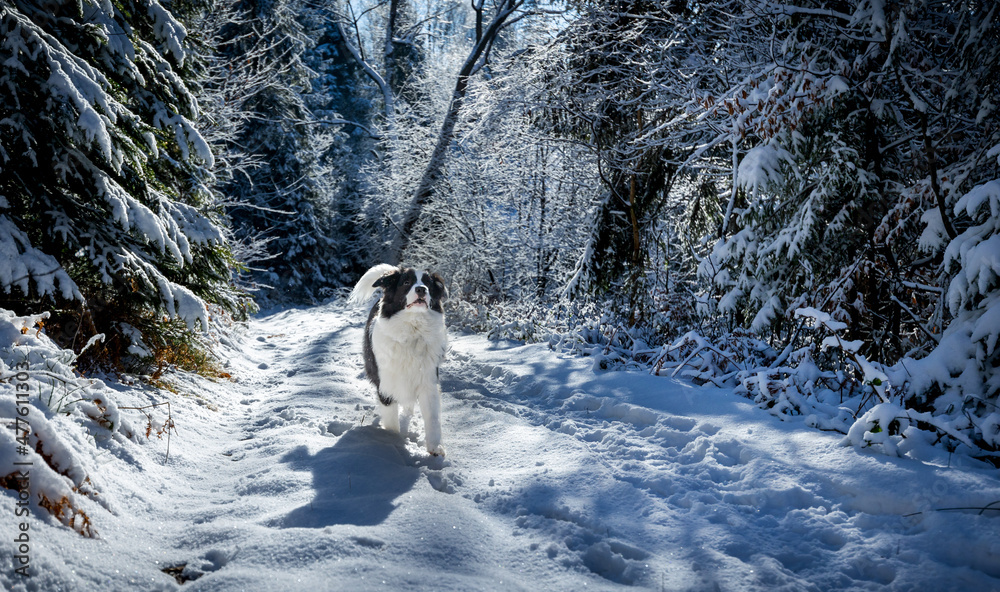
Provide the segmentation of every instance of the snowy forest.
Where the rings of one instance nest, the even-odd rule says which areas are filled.
[[[451,282],[451,323],[502,337],[545,342],[603,356],[602,367],[644,368],[727,386],[780,413],[816,415],[819,428],[866,433],[888,447],[913,436],[994,459],[1000,450],[1000,351],[1000,92],[1000,7],[991,1],[849,0],[840,2],[751,0],[617,2],[284,0],[79,2],[6,0],[1,4],[0,128],[0,305],[20,315],[51,311],[44,330],[58,344],[82,354],[79,365],[146,374],[204,359],[199,334],[216,315],[246,316],[261,307],[318,302],[341,294],[373,262],[418,263],[439,270]]]
[[[99,511],[114,514],[140,495],[106,477],[100,497],[100,465],[152,463],[131,447],[166,440],[164,465],[197,455],[198,439],[178,443],[184,424],[228,406],[274,416],[252,425],[275,430],[304,425],[342,447],[382,447],[413,479],[385,478],[402,493],[426,475],[426,496],[460,492],[506,526],[548,538],[530,548],[544,561],[561,561],[551,589],[579,589],[591,582],[678,589],[776,589],[775,579],[740,586],[738,572],[771,569],[719,537],[711,540],[733,562],[715,588],[701,571],[666,581],[664,536],[636,543],[610,510],[599,519],[573,507],[569,476],[551,493],[494,487],[503,479],[451,460],[423,460],[365,430],[370,408],[355,402],[355,353],[337,327],[353,325],[343,300],[363,272],[377,263],[421,266],[444,276],[455,366],[442,372],[442,389],[452,410],[488,409],[551,428],[546,438],[573,438],[581,467],[603,466],[585,454],[616,454],[601,487],[636,484],[636,496],[697,514],[704,508],[652,469],[627,473],[655,455],[712,465],[703,475],[728,475],[796,438],[762,435],[758,447],[725,452],[744,436],[691,417],[737,404],[708,396],[705,410],[681,401],[682,384],[730,395],[777,423],[798,421],[824,451],[833,437],[848,450],[927,463],[927,473],[898,464],[872,482],[889,496],[899,480],[940,479],[946,492],[886,506],[845,503],[848,518],[814,517],[831,529],[870,528],[859,516],[890,506],[907,517],[930,512],[929,498],[996,517],[994,477],[944,476],[939,467],[972,466],[993,475],[1000,455],[1000,2],[981,0],[0,0],[0,415],[11,429],[0,430],[0,497],[13,516],[30,487],[18,466],[33,458],[30,509],[85,537],[96,537]],[[272,407],[238,388],[276,389],[270,366],[296,381],[312,371],[260,352],[313,361],[313,353],[290,340],[288,326],[343,357],[316,360],[312,369],[331,367],[336,420],[306,421],[291,404]],[[914,554],[966,570],[935,572],[941,586],[996,584],[998,546],[966,547],[941,560],[928,529]],[[781,561],[780,577],[801,577],[826,589],[851,589],[861,577],[914,590],[903,566],[879,571],[859,558],[838,575],[812,573],[813,563]],[[158,566],[181,584],[222,569],[236,556],[209,549],[201,560]],[[762,498],[840,510],[846,487],[815,502],[776,488]],[[396,550],[382,530],[347,537],[361,550]],[[738,505],[723,478],[683,485]],[[995,526],[964,515],[946,532],[996,533]],[[289,445],[282,461],[298,466],[321,455]],[[259,519],[259,525],[300,526],[296,513]],[[615,400],[614,375],[628,376],[630,402]],[[439,589],[505,589],[459,579]],[[50,584],[69,589],[79,574],[66,568]],[[206,436],[204,442],[248,441],[236,431]],[[828,487],[817,468],[799,492]],[[519,346],[507,358],[476,339]],[[653,400],[649,379],[677,397]],[[371,508],[359,516],[379,524],[390,518]],[[317,491],[338,491],[316,472]],[[754,488],[767,480],[755,475],[738,482]],[[483,440],[456,434],[469,450]],[[226,448],[226,464],[247,457]],[[860,557],[884,553],[862,545]]]

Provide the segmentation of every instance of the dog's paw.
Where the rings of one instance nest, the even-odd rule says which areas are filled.
[[[441,457],[445,456],[445,451],[443,446],[438,445],[432,447],[428,445],[427,450],[432,456]]]

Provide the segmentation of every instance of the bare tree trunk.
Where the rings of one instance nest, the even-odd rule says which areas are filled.
[[[458,74],[452,97],[438,136],[437,142],[416,189],[411,203],[398,228],[398,232],[391,245],[386,257],[388,263],[399,264],[411,238],[412,232],[424,209],[432,201],[436,186],[442,175],[447,159],[448,151],[455,135],[455,129],[467,89],[470,77],[479,71],[485,63],[496,37],[512,14],[520,7],[524,0],[503,0],[495,16],[490,24],[478,39]]]
[[[921,123],[931,188],[936,200],[943,225],[949,239],[954,240],[958,234],[953,224],[945,202],[945,198],[938,181],[937,161],[933,142],[928,134],[928,117],[926,113],[923,113]]]
[[[384,111],[386,120],[385,124],[390,137],[394,134],[395,122],[395,115],[394,96],[391,88],[388,82],[365,60],[358,47],[351,43],[341,23],[336,22],[337,29],[347,48],[354,59],[362,69],[367,76],[372,79],[379,88],[383,95],[384,105]]]
[[[394,96],[399,97],[404,95],[404,89],[408,78],[414,68],[414,57],[412,45],[412,31],[404,33],[399,30],[408,24],[401,14],[405,7],[404,0],[390,0],[389,13],[386,26],[384,50],[384,78]]]
[[[396,70],[395,49],[396,24],[399,6],[399,0],[390,0],[389,14],[386,26],[384,52],[384,59],[386,75],[386,79],[391,81]]]
[[[393,241],[387,262],[398,265],[401,261],[403,252],[407,246],[413,230],[424,208],[431,200],[436,186],[445,166],[448,150],[453,139],[459,111],[463,103],[469,77],[460,75],[440,131],[437,142],[419,183],[409,208],[399,227],[399,231]]]

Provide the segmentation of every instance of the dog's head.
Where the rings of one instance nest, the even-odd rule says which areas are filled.
[[[391,316],[400,311],[414,312],[418,313],[432,311],[443,313],[442,303],[447,297],[447,291],[442,277],[436,273],[430,273],[417,269],[400,267],[381,276],[374,282],[373,287],[381,287],[383,291],[382,304],[382,316]]]

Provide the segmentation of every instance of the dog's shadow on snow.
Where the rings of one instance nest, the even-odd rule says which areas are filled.
[[[311,471],[316,495],[310,503],[295,509],[276,521],[276,526],[288,528],[318,528],[340,524],[368,526],[382,523],[396,507],[395,499],[412,489],[420,475],[399,436],[373,426],[352,428],[344,433],[334,445],[311,455],[305,446],[298,447],[281,458],[294,469]]]

